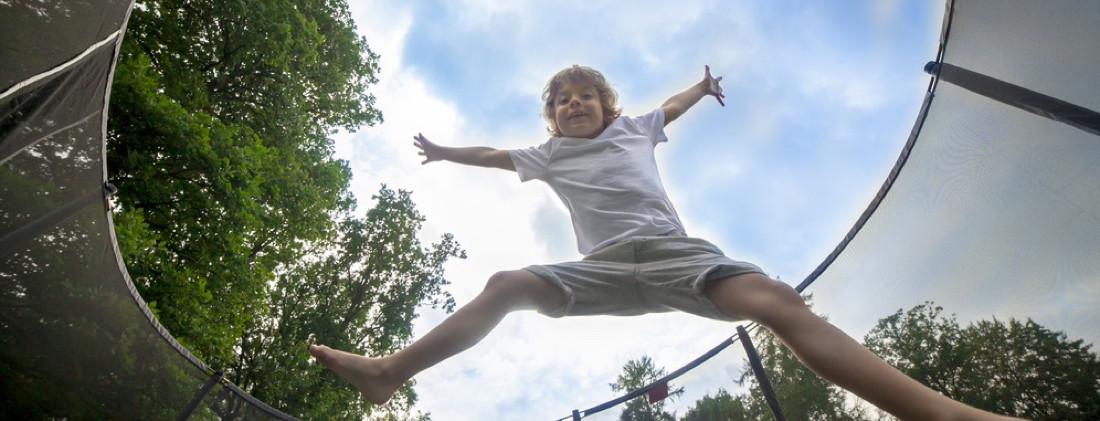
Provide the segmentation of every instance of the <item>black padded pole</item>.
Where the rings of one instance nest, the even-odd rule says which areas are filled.
[[[1067,124],[1092,134],[1100,136],[1100,112],[1093,110],[998,79],[947,63],[929,62],[925,67],[925,71],[936,76],[941,80],[951,83],[975,93],[1034,114]]]
[[[769,380],[760,361],[759,356],[754,347],[747,331],[744,327],[739,325],[736,329],[749,359],[751,367],[774,417],[778,421],[784,421],[786,420]]]
[[[223,373],[219,371],[216,371],[197,393],[187,407],[182,411],[176,421],[183,421],[187,420],[213,387],[221,380]]]

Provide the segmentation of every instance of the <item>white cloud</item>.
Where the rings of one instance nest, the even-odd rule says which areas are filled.
[[[901,8],[901,0],[875,0],[868,3],[870,10],[871,23],[876,29],[883,28],[895,23],[896,19],[900,16]]]

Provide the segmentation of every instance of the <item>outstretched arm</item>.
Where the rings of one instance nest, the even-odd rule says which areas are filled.
[[[714,96],[718,101],[720,105],[724,106],[722,90],[719,83],[723,77],[715,78],[711,76],[709,66],[705,66],[705,72],[704,79],[686,90],[671,97],[661,106],[665,115],[665,125],[667,125],[683,114],[705,96]]]
[[[420,149],[419,155],[424,156],[425,160],[421,164],[426,164],[430,162],[443,160],[468,165],[509,170],[514,171],[516,170],[507,150],[500,150],[488,147],[447,147],[438,145],[430,141],[420,133],[414,137],[414,146]]]

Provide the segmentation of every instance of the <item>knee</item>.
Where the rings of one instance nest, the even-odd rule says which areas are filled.
[[[767,278],[766,287],[763,292],[770,295],[775,300],[777,304],[794,305],[801,307],[805,305],[804,298],[789,284],[769,278]]]
[[[507,295],[513,292],[516,286],[516,283],[514,279],[513,272],[509,271],[502,271],[495,273],[489,277],[483,290],[483,293],[492,294],[502,294]]]
[[[558,307],[565,303],[566,299],[564,292],[559,288],[531,273],[524,270],[498,272],[489,277],[482,294],[493,301],[506,304],[512,309],[531,309],[546,310]]]
[[[511,272],[497,272],[490,276],[487,280],[484,288],[475,300],[505,311],[513,311],[523,308],[527,299],[522,287]]]
[[[545,283],[533,275],[521,270],[514,271],[503,271],[495,273],[489,277],[482,293],[500,297],[507,297],[513,299],[528,299],[537,293],[538,287]]]
[[[722,280],[708,286],[707,294],[723,312],[735,317],[747,319],[769,327],[782,321],[791,315],[809,311],[803,298],[794,288],[787,284],[760,274],[750,274]]]
[[[759,305],[754,307],[754,313],[750,318],[759,323],[774,330],[801,316],[811,313],[803,297],[790,285],[769,278],[767,285],[760,290],[758,294]]]

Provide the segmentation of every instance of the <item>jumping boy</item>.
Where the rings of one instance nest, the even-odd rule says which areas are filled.
[[[732,260],[708,242],[688,237],[660,181],[653,153],[656,144],[667,141],[663,129],[706,96],[714,96],[724,107],[722,89],[707,67],[702,81],[668,99],[660,108],[640,117],[621,117],[616,94],[601,73],[590,68],[574,65],[553,76],[543,92],[544,112],[552,138],[539,146],[516,150],[500,150],[487,147],[443,147],[418,134],[414,142],[426,162],[443,161],[515,171],[521,180],[542,179],[557,193],[570,212],[580,252],[586,256],[582,261],[538,266],[493,274],[480,294],[418,340],[394,354],[379,358],[369,358],[316,345],[309,347],[313,357],[358,388],[367,400],[377,404],[386,403],[400,386],[416,374],[479,343],[509,312],[533,309],[552,317],[580,315],[635,315],[653,312],[681,311],[720,320],[757,322],[778,336],[804,364],[818,374],[903,420],[965,420],[1010,419],[977,410],[942,396],[890,366],[808,308],[799,294],[789,285],[769,278],[754,264]]]

